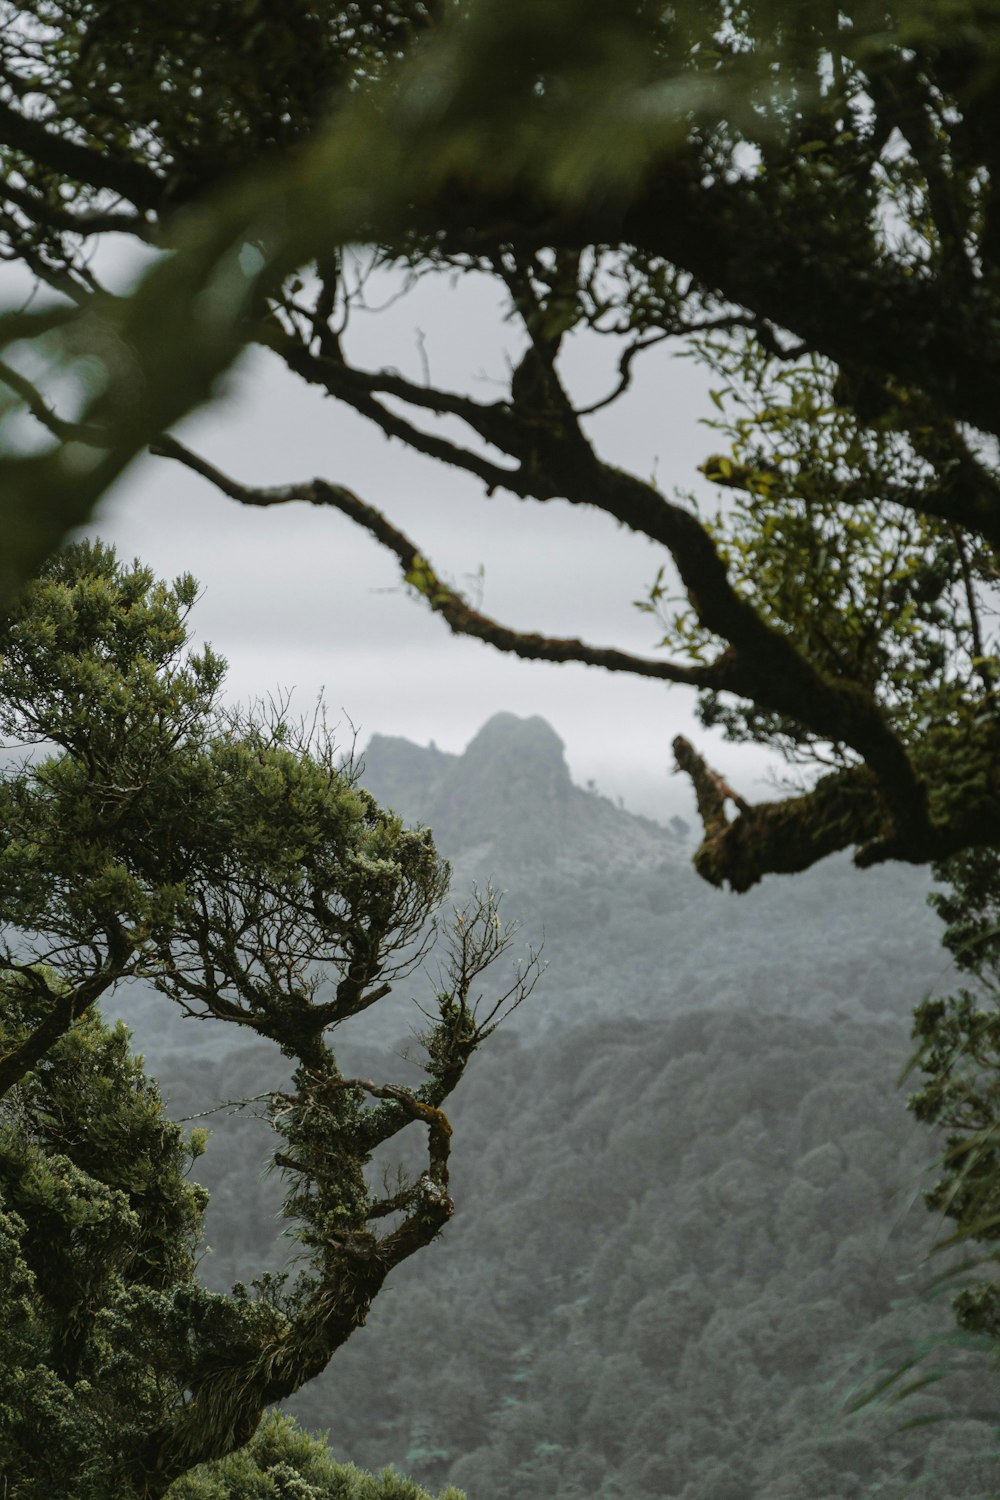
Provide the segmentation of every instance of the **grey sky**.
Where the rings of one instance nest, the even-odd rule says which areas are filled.
[[[166,575],[191,570],[205,586],[195,625],[231,662],[231,693],[244,698],[291,686],[304,711],[323,688],[334,719],[348,714],[364,743],[376,731],[460,751],[490,713],[544,714],[565,741],[572,773],[636,810],[658,815],[688,807],[687,789],[670,774],[670,739],[679,731],[713,742],[693,721],[691,692],[583,667],[526,663],[457,637],[401,588],[396,561],[344,517],[300,504],[266,511],[242,509],[175,464],[149,459],[136,463],[104,504],[95,530]],[[441,573],[479,598],[474,574],[483,565],[482,608],[507,624],[647,652],[656,645],[656,623],[632,608],[663,560],[657,549],[598,514],[553,501],[541,506],[499,494],[486,500],[477,481],[390,442],[354,414],[291,377],[274,357],[259,352],[246,357],[217,403],[188,423],[180,436],[243,482],[272,485],[319,475],[357,490],[419,543]],[[394,366],[419,379],[425,356],[434,381],[488,398],[506,372],[511,340],[491,286],[447,283],[439,277],[382,312],[362,315],[353,339],[353,357]],[[626,399],[590,421],[602,455],[670,489],[694,484],[697,464],[720,443],[698,421],[711,413],[706,378],[690,361],[652,351]],[[580,350],[570,366],[576,394],[595,400],[610,384],[617,350],[609,344]],[[728,746],[714,752],[732,780],[760,796],[761,753]]]

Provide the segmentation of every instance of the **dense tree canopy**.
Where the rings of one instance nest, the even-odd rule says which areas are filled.
[[[449,873],[426,830],[411,832],[360,788],[320,725],[298,730],[279,711],[222,711],[217,700],[225,665],[209,650],[186,652],[187,616],[197,590],[189,576],[167,586],[97,543],[64,550],[25,592],[0,641],[0,720],[8,745],[25,747],[0,784],[0,1158],[3,1483],[12,1500],[52,1495],[157,1497],[200,1462],[221,1458],[249,1441],[265,1408],[318,1374],[361,1323],[391,1270],[435,1238],[452,1213],[448,1168],[451,1128],[442,1108],[476,1048],[531,985],[520,969],[500,1001],[482,1006],[476,980],[511,942],[489,891],[457,915],[435,993],[426,1003],[425,1080],[405,1085],[342,1073],[330,1041],[334,1030],[382,1000],[424,957]],[[285,1216],[300,1246],[297,1273],[211,1293],[195,1275],[204,1195],[184,1178],[187,1162],[205,1143],[162,1118],[160,1097],[130,1052],[125,1031],[107,1031],[93,1005],[104,992],[140,976],[193,1017],[240,1027],[271,1044],[271,1078],[254,1106],[273,1129]],[[390,1175],[395,1139],[415,1125],[426,1140],[416,1169]]]
[[[406,579],[453,628],[530,658],[583,661],[697,689],[705,716],[824,771],[799,797],[750,806],[684,741],[675,748],[698,793],[706,834],[696,861],[705,877],[744,889],[768,870],[799,870],[837,847],[855,847],[859,862],[939,859],[1000,834],[991,596],[996,577],[1000,357],[996,164],[999,8],[987,3],[681,5],[645,3],[307,5],[149,9],[87,0],[0,7],[0,130],[3,250],[58,293],[57,302],[8,317],[11,541],[6,588],[80,515],[143,443],[152,440],[246,505],[306,500],[340,508],[397,555]],[[647,602],[663,618],[665,655],[646,658],[515,629],[476,612],[377,507],[326,478],[261,492],[183,448],[166,433],[246,342],[274,349],[292,370],[421,452],[526,499],[595,506],[662,546],[665,563]],[[350,317],[357,289],[339,246],[363,241],[384,265],[493,276],[519,329],[520,351],[506,394],[490,402],[352,361]],[[570,345],[614,338],[620,376],[599,405],[625,397],[635,363],[653,344],[679,340],[714,369],[723,448],[704,463],[725,502],[714,519],[600,458],[562,356]],[[124,304],[101,298],[88,258],[95,236],[113,232],[174,250]],[[31,446],[16,407],[40,417],[59,444]]]

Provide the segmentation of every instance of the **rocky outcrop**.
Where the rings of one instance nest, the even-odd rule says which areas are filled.
[[[503,871],[543,865],[566,873],[621,867],[647,869],[685,856],[677,834],[647,819],[632,815],[597,793],[574,785],[566,762],[563,742],[545,719],[502,712],[488,720],[461,755],[449,755],[433,747],[423,748],[397,737],[374,736],[365,751],[362,782],[379,801],[394,808],[405,820],[432,826],[439,850],[463,869],[481,875],[488,866]]]

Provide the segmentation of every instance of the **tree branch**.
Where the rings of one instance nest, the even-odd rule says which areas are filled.
[[[118,157],[106,149],[100,152],[61,136],[0,101],[0,142],[75,182],[108,190],[128,200],[140,209],[155,210],[163,200],[166,184],[156,173],[135,159]]]
[[[896,833],[904,845],[924,844],[928,836],[926,793],[903,747],[876,702],[858,682],[828,678],[814,668],[791,640],[766,623],[729,582],[725,566],[709,534],[695,515],[664,498],[654,487],[575,448],[562,492],[573,503],[594,505],[636,531],[660,543],[670,552],[701,623],[730,646],[707,666],[689,666],[640,658],[606,648],[512,631],[476,611],[439,578],[415,545],[377,510],[346,489],[321,481],[275,489],[253,489],[238,483],[167,436],[152,450],[184,463],[242,504],[269,505],[301,500],[333,506],[362,526],[399,558],[405,580],[428,600],[455,633],[472,635],[501,650],[536,660],[573,661],[710,690],[734,692],[805,725],[821,738],[851,746],[877,775]]]
[[[940,861],[971,845],[990,844],[1000,839],[1000,785],[983,786],[969,799],[947,784],[939,784],[933,817],[919,835],[911,829],[901,834],[889,821],[883,790],[867,765],[854,766],[822,777],[810,791],[777,801],[746,804],[682,736],[673,741],[677,769],[691,777],[705,834],[693,860],[698,873],[711,883],[744,892],[770,873],[785,874],[803,871],[835,851],[855,848],[854,863],[861,869],[892,860],[921,864]],[[913,751],[916,763],[936,765],[947,748],[932,737]],[[994,763],[997,754],[988,737],[970,753]],[[727,799],[736,803],[737,815],[729,818],[725,806]]]
[[[375,392],[397,397],[423,409],[460,417],[487,441],[509,452],[510,412],[502,403],[487,405],[462,397],[413,384],[401,376],[384,372],[377,375],[352,369],[342,360],[314,354],[284,331],[267,325],[257,341],[279,354],[292,371],[311,384],[317,385],[374,423],[387,435],[399,439],[415,451],[471,473],[491,491],[501,488],[522,498],[543,498],[517,468],[509,469],[462,445],[418,427],[375,399]]]
[[[39,194],[26,191],[15,186],[9,179],[0,184],[0,195],[34,220],[47,228],[85,238],[102,233],[127,233],[143,239],[148,239],[150,226],[141,215],[111,210],[77,213],[61,208]]]
[[[482,255],[492,244],[509,242],[515,225],[522,250],[624,244],[688,271],[702,287],[789,332],[837,363],[874,369],[905,386],[921,389],[955,418],[1000,436],[1000,365],[997,361],[989,291],[975,285],[961,302],[935,278],[862,252],[828,201],[825,214],[802,220],[800,233],[789,234],[769,195],[768,179],[718,180],[705,187],[698,161],[678,155],[650,170],[629,202],[593,199],[578,206],[524,191],[495,194],[470,190],[469,182],[452,183],[418,215],[421,229],[438,236],[441,253]]]
[[[288,487],[256,488],[241,484],[170,437],[163,437],[149,450],[155,454],[175,459],[208,480],[223,493],[242,504],[261,507],[298,502],[329,506],[354,520],[397,557],[406,582],[425,598],[433,610],[441,615],[454,633],[473,636],[498,649],[529,659],[560,663],[575,662],[705,689],[722,685],[712,666],[689,666],[640,657],[613,648],[593,647],[575,639],[547,637],[537,633],[515,632],[469,606],[459,594],[441,581],[419,549],[378,510],[364,502],[350,490],[319,479]]]
[[[390,432],[429,452],[423,435],[383,411],[366,392],[381,381],[398,396],[462,416],[480,435],[519,461],[517,472],[500,470],[500,482],[517,494],[545,500],[559,494],[575,504],[593,505],[669,550],[701,624],[731,647],[709,667],[642,672],[693,685],[731,691],[806,725],[820,738],[848,744],[875,770],[899,836],[918,840],[926,836],[926,797],[903,746],[870,693],[856,681],[831,679],[815,669],[791,639],[768,625],[730,583],[713,539],[694,515],[664,498],[653,486],[600,461],[585,438],[552,365],[554,349],[533,343],[512,381],[513,402],[487,406],[417,386],[394,375],[371,376],[350,370],[342,359],[316,356],[283,332],[280,352],[301,373],[318,381]],[[401,556],[400,545],[408,551],[404,574],[459,633],[474,634],[501,649],[552,660],[581,659],[579,642],[567,643],[571,654],[555,655],[550,646],[498,631],[495,623],[478,617],[443,584],[413,546],[374,511],[342,490],[334,502]],[[478,472],[481,460],[441,440],[432,440],[450,451],[446,460]],[[522,373],[533,394],[527,404],[518,399],[517,381]],[[505,275],[515,306],[523,306],[520,283]],[[587,659],[611,669],[637,670],[633,665],[615,667],[591,654]],[[531,312],[521,312],[531,337]]]
[[[609,466],[601,465],[602,491],[596,503],[625,524],[663,544],[670,551],[702,625],[731,644],[711,669],[720,686],[804,725],[821,738],[851,746],[875,772],[898,835],[904,840],[922,841],[928,834],[926,793],[902,745],[873,697],[859,684],[848,679],[836,680],[816,670],[791,639],[770,626],[732,586],[714,543],[696,516],[666,500],[651,486]]]
[[[24,980],[37,986],[51,1003],[51,1009],[42,1022],[13,1050],[0,1058],[0,1099],[25,1077],[96,1000],[116,983],[124,974],[126,956],[124,950],[114,958],[110,957],[101,970],[75,989],[63,994],[52,990],[41,975],[29,969],[18,971]]]
[[[879,838],[884,828],[884,810],[874,778],[866,767],[855,768],[826,777],[809,793],[775,802],[750,805],[736,795],[720,775],[710,768],[686,738],[678,737],[672,742],[677,768],[691,777],[705,834],[693,860],[698,873],[715,886],[727,884],[735,891],[746,891],[768,873],[794,873],[805,869],[833,852]],[[730,820],[724,808],[727,798],[737,803],[738,816]]]
[[[104,446],[108,435],[92,424],[77,423],[60,418],[48,405],[34,384],[5,362],[0,360],[0,381],[11,389],[21,398],[30,414],[62,442],[80,442],[99,447]]]

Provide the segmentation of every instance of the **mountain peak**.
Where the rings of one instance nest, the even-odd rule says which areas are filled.
[[[541,802],[564,801],[573,788],[563,742],[546,720],[538,716],[522,718],[508,712],[500,712],[491,717],[478,732],[455,767],[456,784],[470,785],[482,782],[484,792],[487,783],[505,796],[528,808]],[[496,802],[496,795],[488,797],[490,802]]]
[[[493,715],[481,728],[469,743],[464,756],[471,758],[501,754],[511,751],[551,760],[565,766],[565,744],[549,723],[539,715],[522,718],[509,711],[502,711]]]
[[[365,753],[364,785],[383,803],[391,806],[406,819],[431,825],[441,854],[493,868],[494,874],[534,865],[611,868],[620,865],[657,865],[678,852],[678,837],[645,820],[628,814],[603,797],[573,785],[561,738],[544,718],[499,711],[484,724],[461,755],[446,754],[432,746],[423,748],[394,737],[374,736]]]

